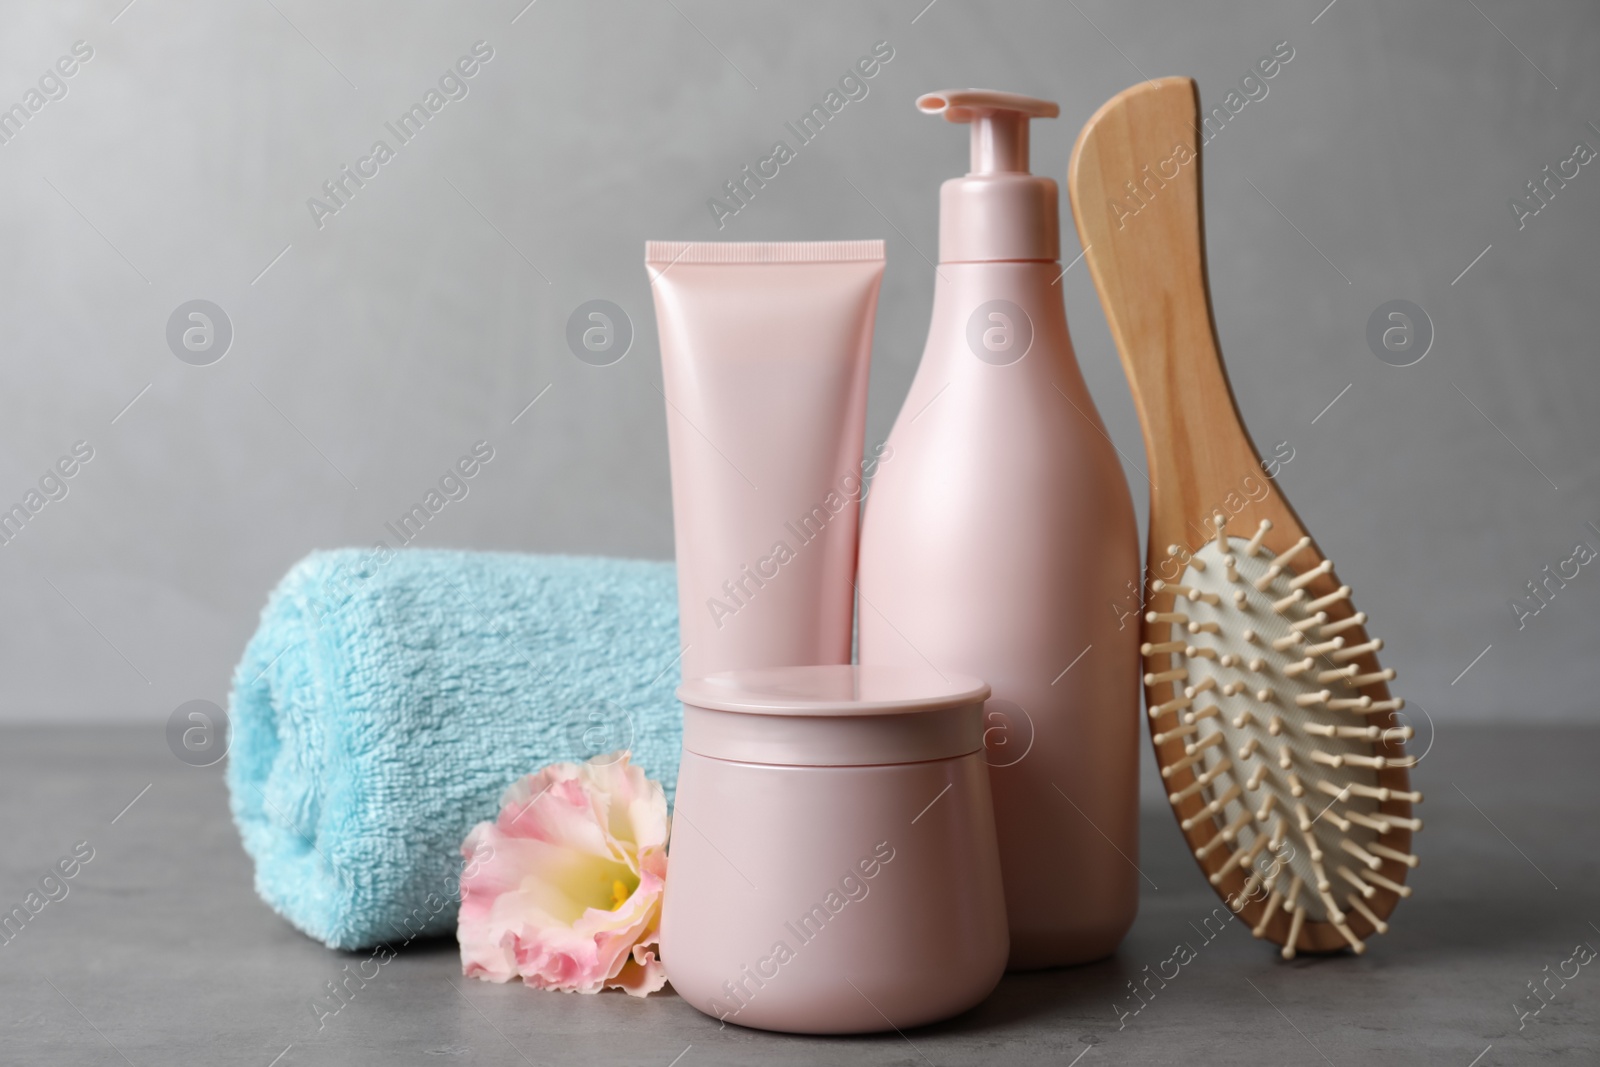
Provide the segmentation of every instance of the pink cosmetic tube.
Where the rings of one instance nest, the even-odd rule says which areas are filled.
[[[882,240],[815,242],[647,242],[646,261],[654,294],[663,367],[673,499],[683,677],[693,678],[724,670],[850,662],[856,554],[863,484],[889,452],[862,458],[871,341],[884,260]]]

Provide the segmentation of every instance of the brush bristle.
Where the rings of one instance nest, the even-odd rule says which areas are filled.
[[[1383,890],[1405,897],[1411,890],[1395,879],[1417,864],[1399,833],[1421,829],[1421,821],[1380,810],[1390,800],[1421,802],[1421,794],[1379,786],[1378,772],[1416,763],[1402,752],[1413,731],[1389,718],[1405,702],[1360,690],[1393,680],[1394,670],[1364,669],[1384,643],[1358,636],[1367,616],[1349,611],[1349,586],[1315,597],[1309,588],[1334,573],[1326,559],[1297,572],[1289,565],[1311,546],[1304,537],[1275,557],[1261,549],[1272,524],[1264,520],[1249,540],[1229,536],[1219,515],[1215,537],[1194,553],[1179,580],[1152,584],[1176,597],[1170,611],[1147,613],[1149,624],[1167,624],[1170,639],[1148,641],[1146,683],[1157,695],[1149,709],[1164,779],[1188,770],[1194,780],[1168,794],[1175,808],[1197,797],[1202,806],[1180,821],[1186,832],[1210,823],[1216,832],[1195,853],[1209,868],[1212,885],[1219,885],[1236,870],[1247,873],[1243,898],[1266,889],[1266,906],[1253,934],[1269,937],[1279,908],[1290,915],[1282,956],[1292,960],[1307,921],[1328,922],[1356,954],[1365,951],[1335,893],[1377,934],[1389,928],[1366,903]]]

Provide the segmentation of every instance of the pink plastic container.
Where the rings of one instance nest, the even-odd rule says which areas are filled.
[[[986,723],[1012,951],[1010,967],[1022,970],[1088,962],[1113,953],[1134,921],[1139,901],[1138,810],[1140,548],[1128,482],[1079,369],[1064,314],[1055,182],[1028,173],[1028,118],[1054,116],[1057,105],[1011,94],[966,90],[931,94],[918,102],[922,109],[971,126],[971,173],[942,184],[941,249],[929,335],[921,364],[888,441],[895,460],[877,472],[866,505],[859,551],[859,660],[864,664],[924,665],[981,676],[993,687]]]
[[[879,287],[885,264],[882,240],[808,242],[648,242],[646,252],[659,329],[671,472],[683,679],[729,670],[803,664],[846,664],[851,658],[859,502],[886,450],[862,459],[870,354]]]
[[[685,707],[684,739],[662,920],[662,956],[674,989],[701,1012],[744,1026],[802,1033],[854,1033],[908,1028],[946,1018],[978,1004],[993,990],[1005,968],[1009,942],[980,716],[990,688],[976,679],[927,669],[841,665],[733,671],[686,682],[677,692]]]

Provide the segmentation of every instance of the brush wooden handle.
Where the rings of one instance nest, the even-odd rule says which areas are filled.
[[[1261,476],[1257,452],[1238,413],[1214,333],[1204,248],[1199,149],[1195,133],[1198,105],[1195,83],[1189,78],[1171,77],[1141,84],[1114,97],[1088,121],[1072,157],[1067,183],[1078,230],[1141,416],[1156,511],[1206,521],[1227,494],[1238,493],[1244,476]],[[1259,516],[1300,525],[1293,515],[1266,508]]]
[[[1230,533],[1251,536],[1265,519],[1272,524],[1260,545],[1278,554],[1307,536],[1300,519],[1267,473],[1244,425],[1224,369],[1211,311],[1205,254],[1197,87],[1190,78],[1170,77],[1142,83],[1115,96],[1088,121],[1073,151],[1067,185],[1082,245],[1141,417],[1152,487],[1146,577],[1172,581],[1182,574],[1167,546],[1193,550],[1215,533],[1214,515],[1226,516]],[[1270,916],[1259,902],[1247,905],[1240,914],[1278,943],[1291,942],[1302,950],[1327,951],[1342,948],[1347,940],[1328,922],[1292,922],[1285,912]],[[1224,870],[1228,850],[1209,848],[1219,831],[1210,818],[1200,818],[1185,833],[1207,873],[1223,875],[1218,891],[1235,894],[1246,883],[1242,869]],[[1162,767],[1178,766],[1167,784],[1181,793],[1195,778],[1184,762],[1183,740],[1156,736],[1155,747]],[[1323,597],[1341,587],[1329,566],[1304,584],[1307,598]],[[1178,689],[1158,670],[1145,690],[1149,707],[1171,699]],[[1325,559],[1313,540],[1293,557],[1300,575],[1317,568]],[[1389,766],[1378,772],[1379,785],[1401,792],[1409,790],[1407,771]],[[1174,807],[1185,820],[1200,813],[1206,804],[1198,787]],[[1367,903],[1378,920],[1388,916],[1398,895],[1385,888]],[[1160,648],[1173,634],[1167,622],[1146,623],[1145,640]],[[1145,602],[1154,613],[1173,611],[1173,592],[1156,591]],[[1366,645],[1365,629],[1355,622],[1341,629],[1347,646]],[[1348,620],[1354,612],[1347,598],[1327,608],[1331,621]],[[1375,928],[1364,914],[1350,914],[1350,925],[1363,937]],[[1410,803],[1388,799],[1383,811],[1409,818]],[[1399,863],[1384,863],[1383,872],[1397,885],[1407,873]],[[1380,681],[1362,689],[1376,700],[1390,699]],[[1359,659],[1363,674],[1380,669],[1369,651]],[[1409,848],[1409,835],[1392,837],[1399,849]],[[1394,725],[1390,715],[1374,718],[1381,725]]]

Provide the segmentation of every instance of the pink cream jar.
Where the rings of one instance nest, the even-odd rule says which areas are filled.
[[[979,1003],[994,989],[1006,967],[1008,936],[981,721],[989,687],[977,679],[916,668],[843,665],[731,671],[687,682],[677,691],[686,717],[662,922],[662,957],[675,990],[701,1012],[744,1026],[780,1031],[835,1034],[904,1029],[953,1016]]]

